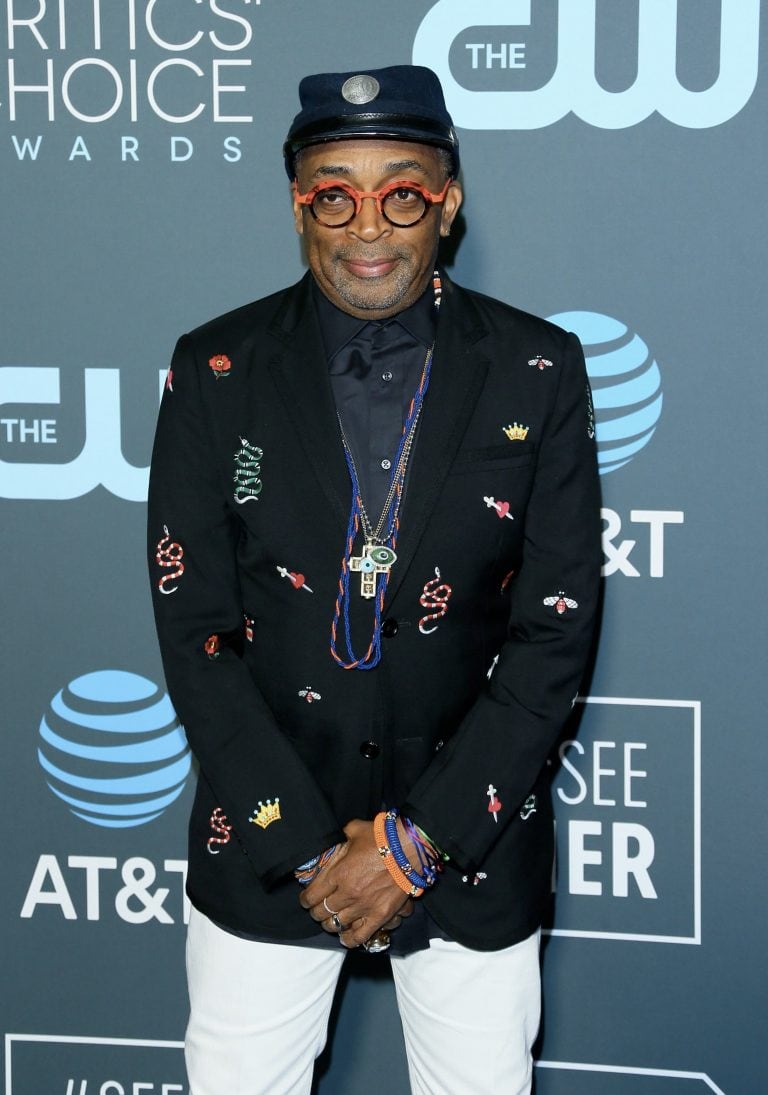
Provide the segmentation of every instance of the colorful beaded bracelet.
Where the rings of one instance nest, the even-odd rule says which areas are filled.
[[[424,893],[424,888],[410,882],[404,872],[398,865],[394,858],[392,849],[388,843],[385,828],[386,813],[381,811],[374,819],[373,830],[378,852],[382,859],[386,869],[401,891],[413,898],[420,897]]]
[[[436,878],[435,872],[429,867],[425,870],[423,875],[413,866],[402,848],[397,829],[397,810],[389,810],[385,815],[385,835],[393,856],[397,865],[403,872],[409,881],[424,889],[433,885]]]

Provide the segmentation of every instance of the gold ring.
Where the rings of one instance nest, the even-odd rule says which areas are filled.
[[[362,944],[364,950],[368,953],[374,954],[384,952],[390,948],[390,935],[388,931],[384,929],[380,929]]]

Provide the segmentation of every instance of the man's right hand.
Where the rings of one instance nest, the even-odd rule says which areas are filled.
[[[344,829],[348,839],[339,849],[331,862],[300,895],[300,903],[327,932],[338,934],[343,946],[353,948],[361,945],[380,929],[394,930],[413,910],[413,901],[396,884],[384,865],[377,849],[372,822],[353,819]],[[334,913],[344,928],[340,932],[334,918]]]

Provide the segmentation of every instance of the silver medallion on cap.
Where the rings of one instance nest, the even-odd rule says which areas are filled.
[[[342,96],[347,102],[358,105],[364,104],[372,101],[379,95],[380,85],[377,79],[368,75],[356,75],[347,79],[342,86],[341,91]]]

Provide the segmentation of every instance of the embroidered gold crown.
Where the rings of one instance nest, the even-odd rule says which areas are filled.
[[[279,803],[279,798],[275,798],[274,804],[271,799],[267,799],[265,803],[261,801],[258,802],[258,811],[254,811],[254,816],[250,817],[249,821],[265,829],[273,822],[281,819],[281,815]]]
[[[514,422],[514,423],[503,428],[505,434],[510,441],[521,440],[525,440],[529,431],[529,427]]]

